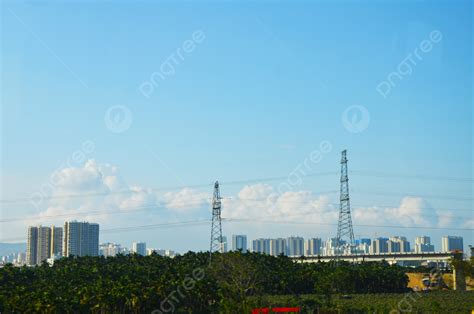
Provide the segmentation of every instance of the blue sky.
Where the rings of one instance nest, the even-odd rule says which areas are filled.
[[[424,196],[414,201],[422,207],[423,215],[454,216],[444,227],[455,228],[471,220],[465,228],[472,228],[472,156],[473,152],[472,129],[472,3],[458,1],[455,6],[449,2],[292,2],[157,2],[121,3],[77,1],[71,4],[61,2],[7,1],[2,3],[2,99],[2,165],[2,200],[28,198],[39,190],[54,172],[64,168],[85,169],[86,162],[66,163],[85,141],[93,141],[95,150],[86,157],[94,160],[93,170],[109,164],[118,168],[111,176],[124,182],[120,188],[138,186],[142,188],[179,187],[209,184],[191,190],[190,195],[211,194],[211,181],[223,180],[222,194],[234,198],[246,185],[267,184],[275,189],[281,181],[263,181],[225,185],[230,181],[287,176],[324,141],[330,142],[333,149],[311,168],[311,173],[333,171],[334,176],[306,176],[293,192],[311,191],[316,199],[327,191],[338,190],[340,150],[348,148],[352,202],[361,210],[387,205],[399,208],[405,196]],[[120,242],[128,246],[132,240],[146,240],[150,245],[182,249],[206,249],[209,227],[188,228],[193,236],[179,228],[103,235],[101,240]],[[117,215],[112,218],[86,217],[90,221],[97,218],[105,228],[204,218],[210,218],[205,202],[197,211],[162,214]],[[270,235],[287,236],[294,234],[328,237],[335,233],[336,227],[258,225],[230,224],[227,232],[249,233],[249,237]],[[47,200],[34,207],[30,202],[2,202],[2,219],[66,211],[71,214],[87,202],[77,198],[72,204],[50,204]],[[411,67],[411,73],[396,81],[386,98],[376,90],[407,56],[414,53],[433,31],[439,31],[443,37]],[[188,40],[200,30],[205,37],[174,66],[174,73],[158,81],[148,98],[139,89]],[[401,234],[411,238],[419,234],[431,234],[436,242],[442,234],[462,234],[467,244],[473,241],[472,231],[361,228],[354,233],[367,236]],[[68,171],[68,181],[51,192],[56,196],[65,191],[71,194],[95,191],[97,182],[80,172]],[[104,120],[107,110],[114,106],[125,106],[131,114],[131,125],[121,133],[110,132]],[[347,130],[342,121],[344,111],[352,105],[364,106],[371,119],[358,134]],[[26,237],[26,222],[2,225],[1,239]],[[227,214],[239,206],[241,215],[252,217],[252,209],[228,203]],[[123,205],[104,200],[88,206],[107,209]],[[358,175],[357,171],[389,173],[400,177]],[[166,204],[170,197],[187,197],[176,189],[162,200]],[[337,203],[338,193],[326,196]],[[422,226],[425,222],[409,222],[409,226]],[[440,227],[439,217],[429,225]],[[404,225],[404,219],[392,224]],[[469,180],[446,180],[465,177]],[[291,209],[280,209],[284,215]]]

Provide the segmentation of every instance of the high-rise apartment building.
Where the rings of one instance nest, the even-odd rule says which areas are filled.
[[[51,226],[51,236],[50,253],[50,257],[52,257],[55,255],[62,256],[63,235],[63,228],[61,227],[57,227],[53,226]]]
[[[145,256],[146,254],[146,243],[144,242],[134,242],[132,245],[132,252],[137,254],[140,255]]]
[[[371,244],[371,239],[367,238],[362,238],[359,240],[360,244],[367,244],[369,247]]]
[[[321,254],[322,242],[321,238],[312,238],[305,241],[305,255],[310,256],[322,255]]]
[[[243,252],[247,252],[247,236],[245,235],[233,235],[232,238],[232,250],[237,251],[239,250]]]
[[[99,225],[95,223],[68,221],[64,223],[63,238],[63,256],[68,256],[72,255],[77,256],[99,256]]]
[[[390,237],[387,242],[387,252],[392,253],[403,253],[410,252],[410,243],[408,242],[406,237],[402,237],[396,236],[394,237]]]
[[[62,249],[62,228],[55,227],[35,226],[37,227],[30,226],[28,229],[27,257],[27,261],[26,261],[28,265],[38,265],[55,255],[60,254]]]
[[[270,239],[265,239],[261,238],[252,241],[252,248],[253,252],[255,252],[265,254],[270,254]]]
[[[463,251],[463,238],[459,236],[443,236],[442,239],[442,252],[451,252],[456,250]]]
[[[429,236],[419,236],[421,237],[416,237],[415,240],[414,252],[417,253],[430,252],[434,252],[434,245],[431,244],[431,240]]]
[[[371,251],[372,254],[385,253],[389,252],[388,251],[388,240],[390,239],[384,238],[378,238],[372,240]]]
[[[287,255],[292,256],[303,256],[304,254],[304,238],[300,237],[291,237],[287,238]]]
[[[392,253],[400,253],[400,243],[399,241],[395,241],[389,240],[387,243],[387,248],[388,246],[387,252]]]
[[[269,243],[269,247],[270,255],[274,256],[278,256],[282,254],[285,255],[286,255],[287,244],[286,239],[282,238],[278,238],[276,239],[270,239]]]
[[[356,246],[355,251],[356,254],[370,254],[370,248],[371,248],[370,244],[367,244],[367,242],[358,242],[360,243]]]
[[[28,229],[27,251],[27,259],[26,263],[29,265],[36,265],[37,263],[37,250],[38,232],[38,228],[36,227],[31,227],[31,225]]]
[[[37,246],[37,264],[39,264],[43,261],[47,260],[50,256],[51,250],[51,228],[49,227],[38,226],[37,229],[38,229]]]

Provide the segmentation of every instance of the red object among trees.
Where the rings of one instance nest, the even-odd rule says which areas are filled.
[[[259,314],[278,313],[298,313],[300,312],[300,308],[298,307],[288,308],[290,307],[284,307],[280,308],[271,308],[273,309],[267,308],[260,308],[254,309],[252,310],[252,314]]]

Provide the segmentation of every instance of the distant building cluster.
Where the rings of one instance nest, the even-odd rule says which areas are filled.
[[[146,255],[158,254],[159,255],[169,257],[173,257],[176,255],[175,251],[167,249],[159,249],[149,248],[151,249],[147,249],[147,253]]]
[[[100,256],[109,257],[124,254],[134,253],[142,256],[156,254],[169,257],[174,257],[176,253],[169,249],[147,248],[146,242],[133,242],[131,250],[116,243],[103,243],[99,245],[99,225],[95,223],[72,221],[66,221],[63,227],[53,226],[29,226],[26,252],[19,252],[0,257],[0,266],[7,263],[11,263],[17,266],[28,265],[39,265],[45,261],[51,264],[62,256]],[[320,238],[313,238],[305,239],[299,236],[292,236],[285,238],[258,238],[251,241],[250,246],[246,234],[232,235],[231,249],[235,251],[254,252],[276,256],[280,255],[295,256],[328,256],[358,254],[423,253],[436,252],[429,236],[420,236],[415,238],[413,247],[405,236],[380,237],[372,239],[368,238],[357,239],[353,245],[343,243],[339,246],[336,238],[330,238],[324,241]],[[441,252],[445,253],[457,251],[463,251],[463,238],[459,236],[442,236],[441,241]],[[221,252],[228,252],[227,238],[222,236]],[[474,255],[472,248],[470,254]]]
[[[127,254],[132,253],[143,256],[147,255],[151,255],[154,253],[162,256],[173,257],[175,256],[175,251],[167,249],[163,249],[147,248],[146,243],[144,242],[133,242],[131,250],[125,247],[123,247],[119,244],[113,243],[104,243],[100,244],[99,249],[99,254],[106,257],[111,256],[115,256],[118,254]]]
[[[287,238],[280,238],[272,239],[260,238],[252,241],[252,251],[266,254],[276,256],[283,254],[283,255],[296,256],[306,255],[309,248],[308,242],[312,240],[303,241],[305,240],[301,237],[296,237],[292,236]],[[311,239],[317,241],[321,239]],[[320,247],[320,245],[317,246]]]
[[[10,263],[16,266],[22,266],[26,264],[26,252],[20,252],[16,253],[12,253],[1,257],[1,263],[4,264]]]
[[[405,236],[395,236],[387,238],[383,237],[372,239],[367,238],[357,239],[353,246],[346,244],[338,245],[336,238],[331,238],[325,241],[320,238],[316,238],[304,239],[303,237],[293,236],[286,238],[259,238],[251,241],[251,248],[249,249],[246,235],[232,235],[232,250],[236,251],[239,250],[244,252],[249,251],[261,253],[276,256],[283,254],[289,256],[335,256],[341,250],[340,254],[344,255],[355,254],[405,253],[414,253],[435,252],[435,248],[429,236],[420,236],[415,238],[414,246],[413,248]],[[459,236],[444,236],[442,239],[442,247],[441,252],[463,251],[463,239]],[[226,247],[228,243],[222,243]]]
[[[11,263],[17,266],[27,265],[31,266],[36,265],[40,265],[45,261],[52,265],[55,260],[63,256],[98,256],[111,257],[120,254],[125,254],[134,253],[140,255],[150,255],[154,253],[164,256],[175,257],[175,251],[167,249],[147,249],[145,242],[134,242],[131,249],[121,246],[120,244],[107,242],[99,244],[99,224],[95,223],[72,221],[66,221],[62,227],[54,226],[32,226],[28,227],[28,235],[26,252],[13,253],[6,256],[0,256],[0,265]]]
[[[120,244],[112,243],[106,242],[108,243],[103,243],[99,245],[99,255],[106,257],[112,257],[117,255],[118,254],[128,254],[129,250],[128,249],[121,246]]]
[[[28,229],[28,234],[26,260],[26,265],[38,265],[45,261],[52,262],[56,259],[62,256],[98,256],[99,251],[99,225],[94,223],[71,221],[66,221],[63,227],[30,226]]]

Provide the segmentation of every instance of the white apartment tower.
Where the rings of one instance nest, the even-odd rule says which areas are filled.
[[[146,243],[144,242],[135,242],[133,243],[132,244],[132,252],[137,254],[140,255],[145,256],[146,254]]]

